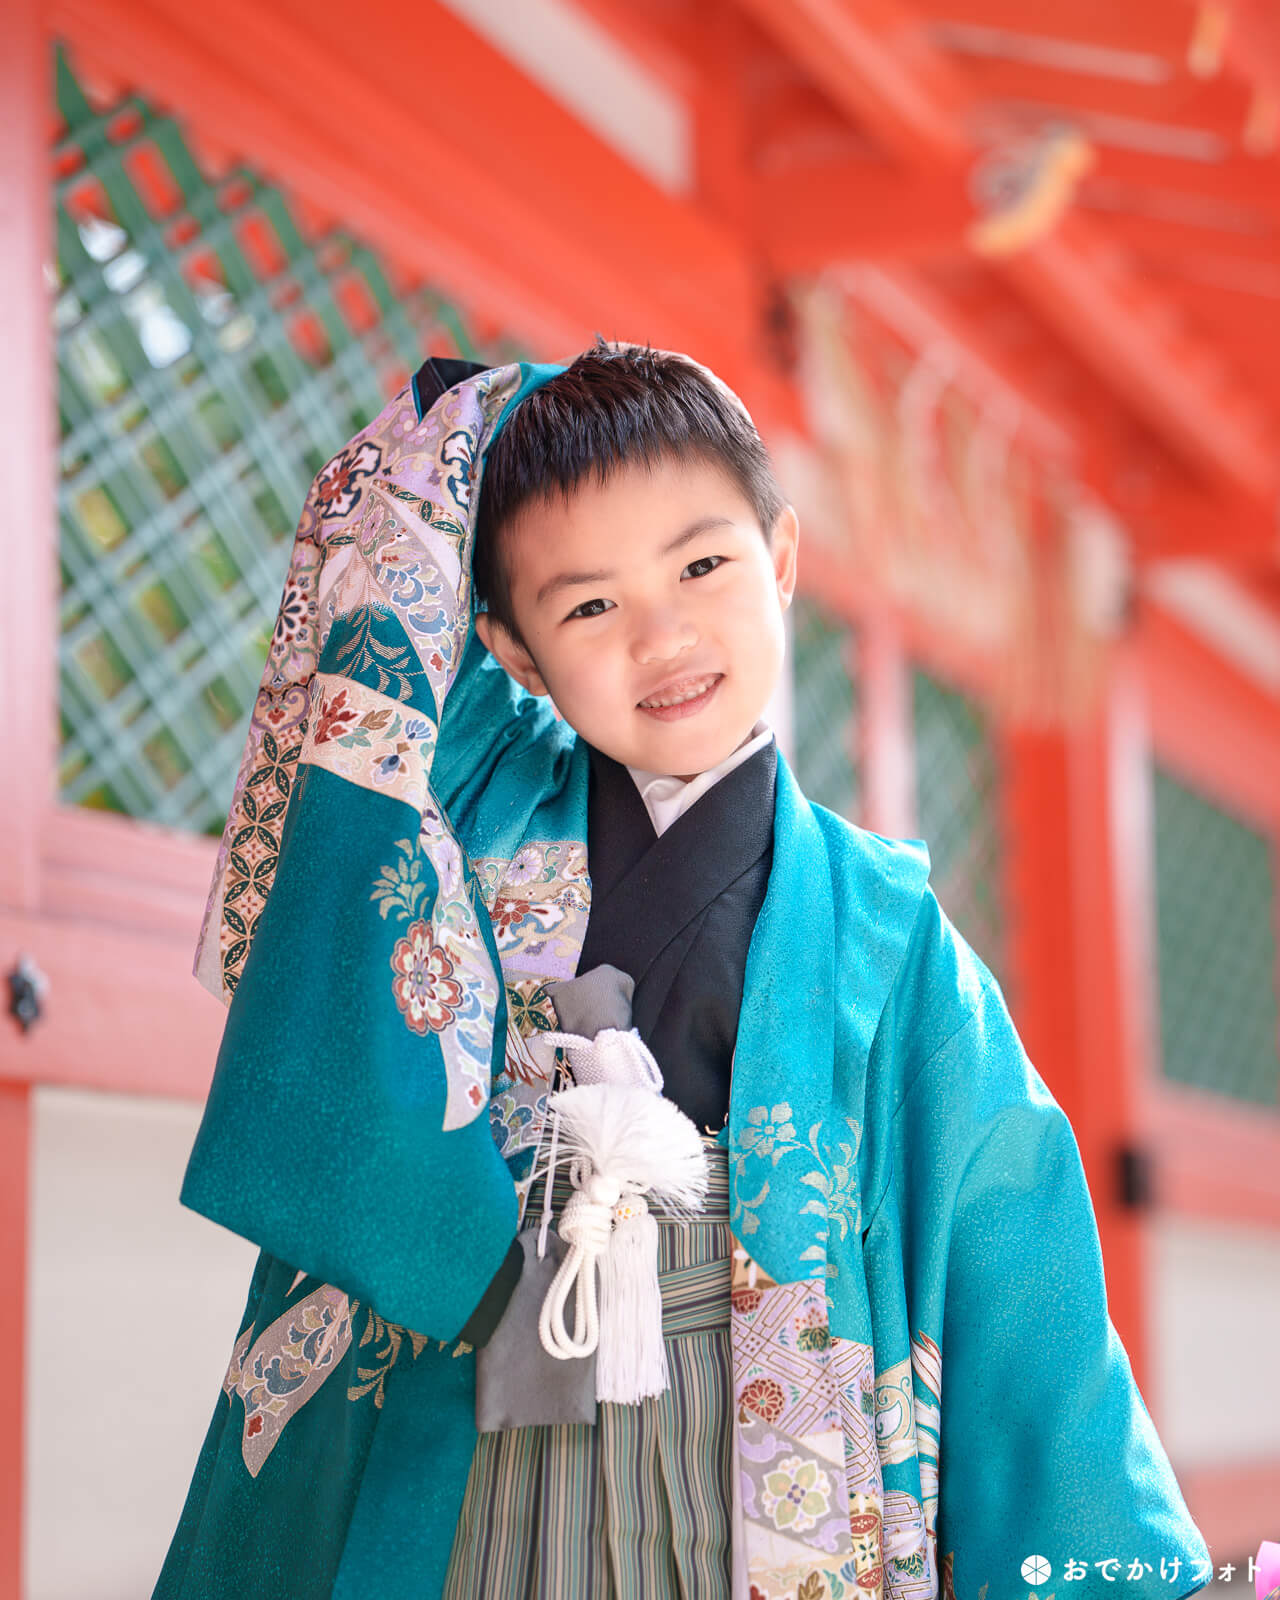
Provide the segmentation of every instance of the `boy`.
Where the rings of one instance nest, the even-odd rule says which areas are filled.
[[[567,368],[433,363],[321,472],[308,498],[206,915],[196,975],[232,1004],[182,1200],[262,1246],[240,1335],[158,1596],[485,1593],[472,1545],[522,1540],[553,1552],[527,1584],[558,1595],[669,1593],[1007,1600],[1072,1581],[1093,1597],[1120,1571],[1142,1592],[1179,1600],[1208,1581],[1207,1560],[1108,1319],[1095,1224],[1071,1128],[1022,1051],[994,979],[949,923],[929,888],[927,850],[865,832],[806,802],[759,717],[782,665],[782,615],[794,588],[798,526],[737,397],[687,358],[601,343]],[[556,1547],[589,1533],[594,1497],[569,1531],[576,1458],[583,1498],[598,1492],[591,1424],[475,1434],[475,1346],[508,1333],[524,1270],[515,1235],[528,1207],[550,1086],[534,1037],[555,1024],[555,989],[605,966],[630,977],[634,1024],[662,1067],[666,1092],[712,1136],[727,1169],[726,1370],[689,1380],[686,1403],[719,1405],[728,1438],[727,1495],[693,1481],[671,1526],[683,1538],[701,1493],[720,1573],[653,1586],[555,1561]],[[638,1486],[661,1455],[668,1488],[704,1470],[659,1430],[633,1449]],[[556,1439],[558,1468],[499,1483],[511,1441],[536,1434]],[[473,617],[472,555],[487,611]],[[638,1488],[641,1523],[658,1500]]]

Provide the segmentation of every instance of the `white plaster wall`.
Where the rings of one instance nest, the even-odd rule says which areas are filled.
[[[1276,1456],[1280,1449],[1280,1230],[1164,1216],[1153,1224],[1151,1242],[1151,1316],[1154,1329],[1151,1408],[1169,1456],[1179,1468],[1214,1466]]]
[[[189,1103],[46,1088],[35,1091],[28,1322],[26,1533],[28,1600],[147,1600],[181,1509],[242,1316],[256,1248],[179,1205],[178,1193],[200,1112]]]

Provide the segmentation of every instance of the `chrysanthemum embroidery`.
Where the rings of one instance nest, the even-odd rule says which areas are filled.
[[[430,923],[421,920],[411,925],[405,937],[398,940],[391,956],[394,998],[409,1027],[417,1033],[440,1032],[451,1025],[463,1000],[463,985],[454,977],[455,965],[444,947],[432,942]]]
[[[772,1377],[762,1376],[749,1381],[742,1392],[739,1404],[739,1415],[742,1422],[749,1422],[753,1414],[768,1422],[775,1422],[781,1415],[786,1400],[780,1384]]]

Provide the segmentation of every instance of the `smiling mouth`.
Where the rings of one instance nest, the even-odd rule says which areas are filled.
[[[665,721],[673,720],[699,712],[710,702],[723,678],[723,674],[704,674],[676,682],[658,694],[638,703],[637,708],[649,715]]]

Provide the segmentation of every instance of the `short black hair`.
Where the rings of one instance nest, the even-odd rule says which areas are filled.
[[[484,457],[472,564],[476,597],[516,640],[521,639],[512,611],[509,575],[503,556],[503,531],[526,505],[562,496],[565,502],[584,478],[593,473],[601,486],[623,465],[701,461],[724,470],[751,506],[768,541],[786,503],[767,451],[742,403],[690,359],[637,344],[615,348],[597,333],[595,345],[577,356],[565,370],[531,392],[512,412]]]

